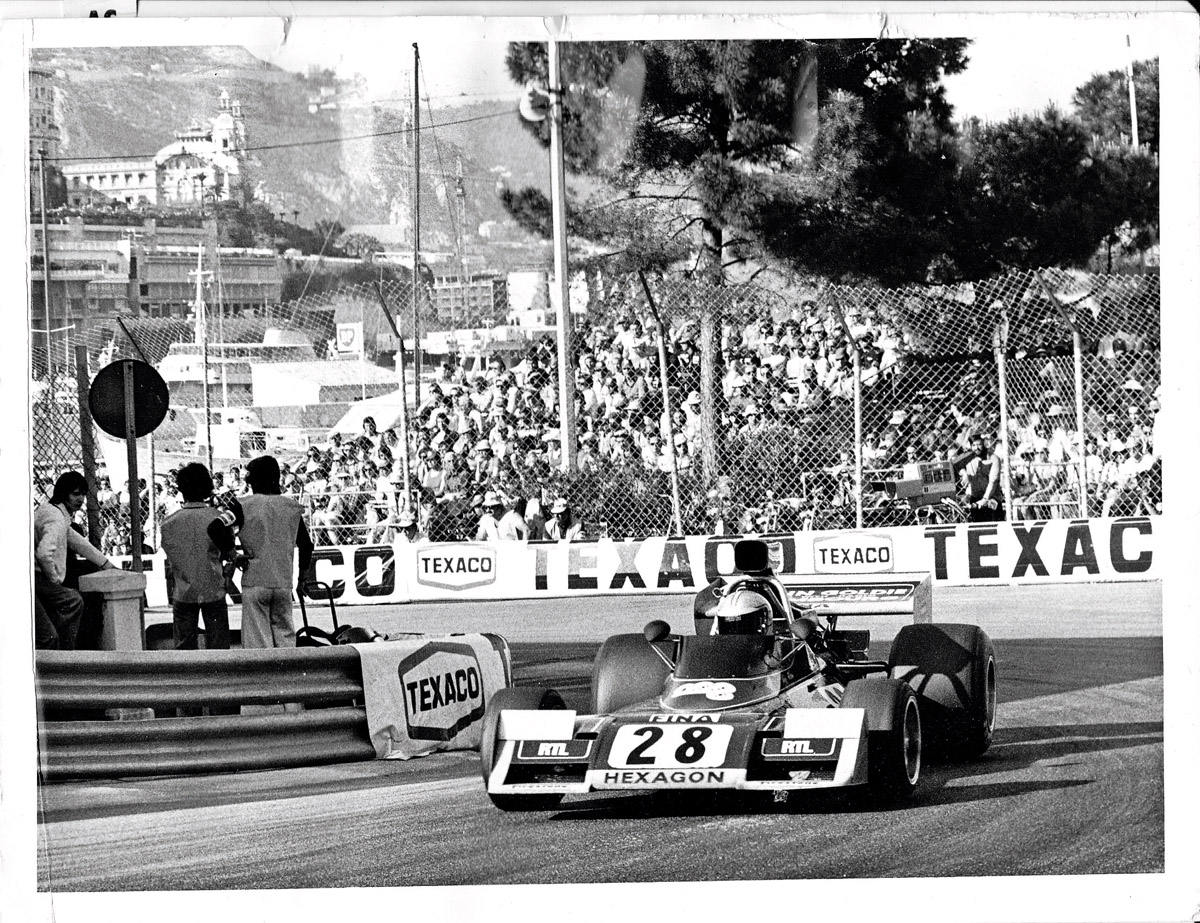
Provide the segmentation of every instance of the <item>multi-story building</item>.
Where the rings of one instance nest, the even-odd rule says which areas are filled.
[[[432,296],[438,320],[464,322],[470,325],[479,320],[491,320],[498,323],[503,323],[509,312],[507,278],[503,275],[481,274],[465,279],[460,275],[440,275],[435,272]]]
[[[181,214],[177,219],[126,217],[120,224],[88,224],[83,217],[58,218],[47,225],[51,269],[49,319],[51,331],[126,315],[186,317],[192,312],[195,295],[195,272],[200,247],[204,247],[203,269],[213,273],[205,298],[211,306],[220,305],[227,316],[248,314],[279,302],[282,289],[282,262],[272,250],[216,247],[217,233],[215,219]],[[35,328],[41,328],[47,317],[44,296],[45,285],[41,225],[34,222],[31,255],[32,313]]]
[[[40,159],[43,155],[49,163],[47,167],[47,196],[50,204],[55,201],[50,186],[61,182],[60,175],[52,168],[53,160],[59,156],[60,132],[55,115],[55,94],[52,70],[33,66],[29,70],[29,156],[31,179],[31,211],[40,212],[42,208],[40,170],[42,166]]]

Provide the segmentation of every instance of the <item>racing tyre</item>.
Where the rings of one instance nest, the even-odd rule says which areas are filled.
[[[495,764],[499,748],[499,719],[502,710],[541,710],[564,709],[565,705],[560,695],[553,690],[536,687],[514,687],[500,690],[492,697],[487,706],[482,725],[482,737],[480,749],[481,769],[485,789]],[[495,806],[507,812],[551,811],[560,803],[563,797],[561,793],[537,795],[494,794],[489,792],[489,797]]]
[[[931,750],[946,759],[974,759],[985,753],[991,744],[996,722],[996,660],[991,638],[978,626],[963,624],[918,624],[903,627],[893,642],[888,662],[890,676],[906,681],[918,695]]]
[[[920,709],[916,695],[906,682],[881,677],[870,677],[847,684],[841,704],[842,708],[863,708],[866,712],[867,734],[867,788],[871,798],[884,803],[898,801],[912,796],[919,782],[922,760],[923,743]]]
[[[591,681],[591,710],[593,714],[608,714],[630,705],[650,699],[656,699],[662,694],[670,669],[654,650],[642,633],[613,635],[603,643],[594,660]]]

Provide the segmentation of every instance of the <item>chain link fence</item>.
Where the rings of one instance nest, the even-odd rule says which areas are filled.
[[[754,285],[709,286],[689,278],[579,274],[571,288],[576,317],[569,367],[574,432],[573,471],[565,475],[555,331],[524,328],[436,332],[428,293],[405,282],[349,286],[235,316],[209,304],[198,318],[125,318],[90,325],[69,341],[33,342],[34,500],[60,471],[75,468],[95,474],[94,529],[105,550],[121,554],[129,542],[125,446],[95,430],[84,411],[89,380],[108,362],[129,358],[154,364],[169,385],[171,411],[153,435],[138,442],[145,543],[156,546],[155,527],[179,502],[171,472],[190,460],[212,465],[223,493],[242,491],[241,468],[254,455],[273,453],[286,465],[284,489],[302,500],[318,544],[391,542],[414,532],[436,541],[476,537],[486,500],[521,510],[531,538],[545,536],[557,499],[566,499],[587,537],[760,532],[912,524],[967,516],[954,489],[975,433],[994,441],[1003,516],[1011,519],[1160,512],[1162,490],[1152,433],[1160,380],[1160,295],[1157,276],[1097,276],[1048,269],[940,287],[823,286],[783,293]],[[400,338],[412,338],[414,313],[420,318],[424,356],[399,354]]]

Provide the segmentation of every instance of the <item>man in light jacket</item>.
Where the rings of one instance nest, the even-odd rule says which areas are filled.
[[[87,481],[79,471],[68,471],[59,476],[49,499],[37,508],[34,515],[35,583],[35,646],[39,649],[74,649],[84,605],[83,597],[75,590],[63,585],[67,570],[67,553],[68,549],[101,568],[115,568],[114,563],[71,527],[72,520],[87,501]]]
[[[296,639],[292,617],[292,591],[303,592],[304,576],[310,567],[314,545],[302,518],[302,508],[296,500],[281,493],[279,464],[273,456],[265,455],[251,460],[246,467],[246,479],[253,493],[240,499],[244,520],[239,533],[247,561],[242,582],[242,642],[244,648],[278,648],[295,647]],[[294,554],[299,548],[299,575],[294,573]]]

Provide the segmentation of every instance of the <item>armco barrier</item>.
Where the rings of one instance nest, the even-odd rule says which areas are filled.
[[[42,772],[48,780],[156,775],[288,767],[371,759],[376,755],[368,734],[359,654],[352,646],[327,648],[261,651],[83,652],[38,651],[36,669]],[[210,716],[135,720],[71,720],[81,713],[117,709],[266,705],[298,702],[307,709],[296,713]]]
[[[91,652],[40,651],[35,658],[41,766],[46,780],[180,774],[304,766],[380,758],[410,758],[441,750],[478,749],[487,700],[512,682],[511,654],[505,638],[492,634],[457,634],[447,636],[411,635],[381,643],[325,647],[266,650]],[[246,706],[286,705],[299,703],[273,714],[242,714]],[[177,708],[194,717],[174,717]]]
[[[46,722],[41,725],[45,779],[51,780],[185,774],[296,767],[374,759],[376,752],[367,737],[365,710],[359,707],[317,709],[292,714],[113,721]]]

